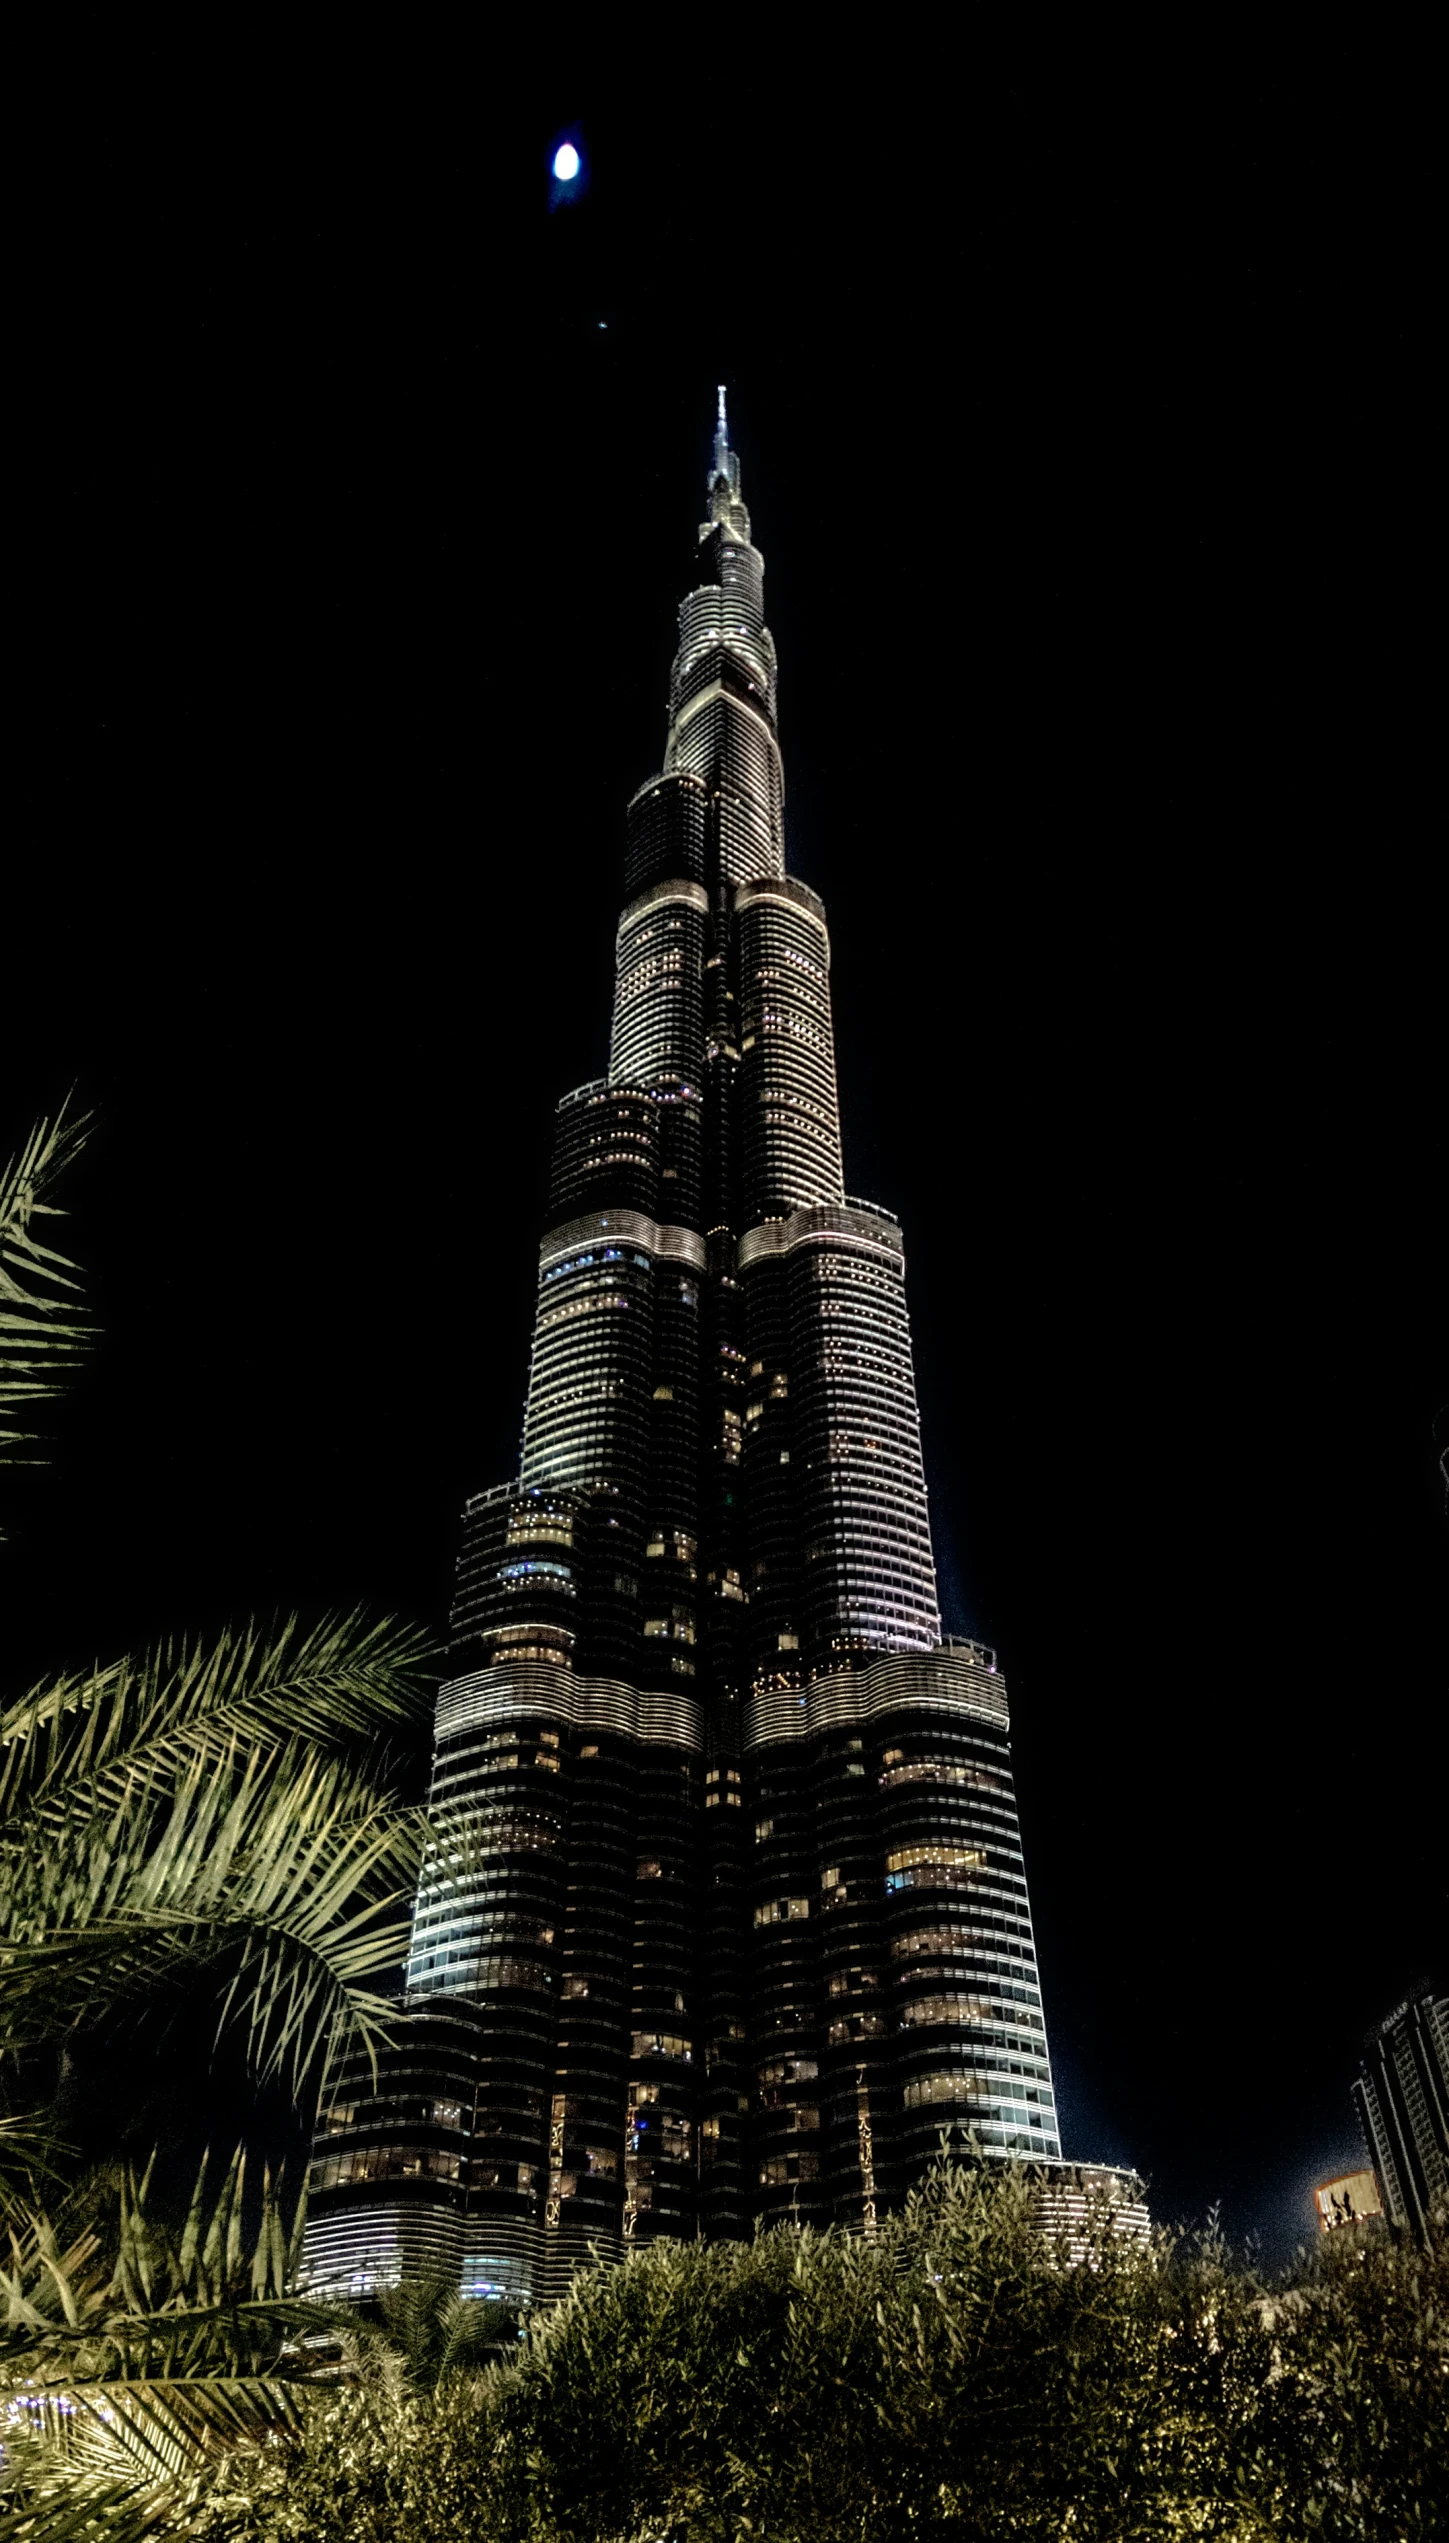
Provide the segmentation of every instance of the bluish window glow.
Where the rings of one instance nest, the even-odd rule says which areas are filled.
[[[579,173],[581,163],[578,152],[572,143],[564,142],[554,156],[553,173],[560,182],[571,183]]]

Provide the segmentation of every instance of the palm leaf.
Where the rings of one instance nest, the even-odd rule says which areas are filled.
[[[413,1629],[349,1615],[304,1632],[294,1621],[181,1645],[39,1688],[0,1716],[0,2040],[34,2043],[221,1960],[221,2021],[241,2021],[258,2070],[302,2080],[326,2049],[360,2036],[371,2047],[387,2007],[366,1986],[401,1958],[424,1833],[419,1814],[399,1809],[386,1789],[382,1737],[426,1715],[428,1640]]]
[[[11,2228],[9,2264],[0,2266],[6,2320],[0,2332],[0,2395],[8,2420],[2,2490],[16,2503],[0,2510],[0,2536],[125,2538],[171,2529],[205,2496],[227,2461],[300,2424],[301,2334],[335,2324],[329,2311],[287,2297],[301,2238],[302,2201],[288,2228],[278,2189],[264,2180],[259,2223],[249,2245],[241,2227],[246,2163],[238,2153],[210,2194],[203,2163],[179,2238],[146,2215],[146,2183],[124,2180],[112,2232],[83,2214],[77,2232],[32,2210],[22,2231]]]
[[[90,1115],[68,1115],[64,1104],[55,1119],[37,1122],[22,1148],[0,1174],[0,1420],[27,1411],[32,1404],[56,1397],[70,1380],[94,1332],[91,1323],[77,1312],[79,1286],[72,1261],[42,1241],[37,1222],[65,1214],[47,1197],[90,1133]],[[35,1437],[30,1430],[0,1427],[0,1462],[17,1462],[18,1451]]]
[[[84,1796],[10,1823],[0,1840],[0,1975],[6,2033],[12,2043],[50,2036],[224,1954],[230,1963],[217,2023],[241,2022],[256,2071],[301,2080],[328,2046],[360,2035],[371,2045],[388,2010],[365,1984],[396,1964],[406,1946],[407,1915],[425,1837],[421,1816],[379,1799],[350,1763],[293,1746],[260,1753],[237,1747],[216,1767],[199,1758],[167,1785],[137,1768],[109,1807]]]
[[[434,1649],[425,1634],[387,1619],[371,1623],[358,1611],[304,1631],[293,1617],[264,1632],[254,1623],[209,1641],[170,1641],[148,1654],[42,1685],[0,1711],[0,1827],[18,1807],[42,1808],[56,1795],[68,1809],[79,1792],[119,1795],[138,1765],[148,1772],[174,1773],[198,1758],[217,1759],[242,1733],[332,1747],[377,1739],[427,1717],[431,1684],[426,1665]]]

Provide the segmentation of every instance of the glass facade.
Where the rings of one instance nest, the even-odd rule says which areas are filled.
[[[475,1496],[464,1510],[448,1678],[439,1698],[431,1805],[436,1838],[416,1903],[406,1994],[379,2075],[342,2073],[316,2147],[308,2253],[319,2281],[371,2286],[417,2259],[524,2298],[555,2294],[584,2259],[663,2234],[747,2233],[758,2216],[872,2223],[919,2176],[947,2124],[970,2128],[985,2155],[1061,2158],[1012,1778],[1006,1690],[989,1649],[941,1637],[898,1220],[843,1189],[825,909],[786,871],[774,648],[763,615],[763,574],[721,408],[694,588],[681,607],[664,768],[629,805],[609,1073],[560,1102],[518,1477]]]
[[[1383,2211],[1392,2224],[1423,2234],[1435,2207],[1449,2200],[1449,2000],[1426,1988],[1415,1993],[1369,2035],[1353,2097],[1378,2184]]]

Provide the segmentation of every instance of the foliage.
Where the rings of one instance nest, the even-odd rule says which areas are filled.
[[[388,1744],[429,1710],[428,1643],[417,1631],[352,1615],[304,1631],[294,1622],[161,1646],[147,1655],[49,1681],[0,1709],[0,2086],[37,2088],[77,2030],[135,2041],[142,2015],[211,1989],[216,2032],[242,2044],[253,2077],[276,2076],[305,2102],[333,2050],[376,2038],[389,2008],[367,1983],[397,1965],[421,1855],[423,1820],[397,1803]],[[244,2215],[245,2164],[239,2155],[210,2200],[203,2166],[184,2226],[173,2234],[148,2211],[144,2183],[96,2179],[45,2207],[68,2167],[53,2111],[9,2112],[0,2100],[0,2302],[0,2533],[41,2542],[186,2531],[235,2463],[301,2426],[296,2394],[323,2353],[297,2341],[322,2326],[361,2350],[358,2332],[288,2297],[302,2212],[287,2233],[270,2182]],[[0,1182],[0,1413],[58,1393],[91,1333],[76,1312],[74,1266],[41,1239],[38,1221],[59,1214],[49,1195],[87,1132],[66,1114],[37,1128]],[[461,2324],[437,2332],[439,2358],[472,2354]],[[13,1455],[22,1433],[0,1432],[0,1456]]]
[[[199,1964],[216,1967],[220,2021],[241,2025],[255,2069],[305,2078],[331,2043],[359,2028],[372,2037],[387,2009],[364,1983],[398,1961],[421,1839],[421,1822],[391,1801],[377,1759],[357,1750],[423,1711],[425,1640],[412,1630],[350,1617],[302,1633],[295,1624],[179,1646],[44,1686],[0,1713],[0,2047],[17,2053],[136,2000]]]
[[[668,2535],[697,2543],[892,2543],[911,2534],[1049,2543],[1169,2543],[1169,2538],[1323,2538],[1323,2543],[1429,2543],[1449,2481],[1449,2266],[1445,2249],[1345,2229],[1269,2292],[1213,2236],[1136,2248],[1102,2224],[1079,2262],[1038,2230],[1029,2183],[1009,2173],[944,2165],[876,2239],[780,2230],[743,2245],[661,2244],[581,2277],[567,2301],[536,2320],[515,2364],[425,2381],[378,2368],[306,2406],[298,2435],[238,2471],[218,2530],[268,2543],[648,2543]]]
[[[65,1214],[49,1195],[89,1134],[89,1115],[69,1115],[64,1103],[54,1121],[37,1122],[20,1152],[0,1173],[0,1425],[27,1416],[33,1407],[60,1394],[73,1377],[93,1333],[89,1323],[78,1311],[79,1286],[73,1262],[42,1241],[38,1222]],[[15,1464],[36,1441],[31,1430],[0,1426],[0,1463]]]
[[[133,2535],[177,2531],[237,2452],[254,2452],[283,2428],[299,2429],[297,2386],[308,2357],[298,2338],[330,2328],[331,2318],[289,2296],[303,2224],[300,2200],[288,2221],[271,2181],[264,2182],[252,2232],[244,2231],[245,2160],[238,2154],[210,2199],[203,2164],[184,2225],[174,2234],[147,2212],[145,2182],[92,2183],[52,2217],[42,2210],[12,2211],[0,2279],[5,2321],[0,2332],[0,2534],[20,2533],[38,2543],[95,2530],[123,2543]]]

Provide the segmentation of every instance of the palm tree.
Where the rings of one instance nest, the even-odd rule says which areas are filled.
[[[373,1983],[397,1965],[426,1830],[420,1814],[399,1804],[392,1744],[427,1716],[430,1644],[416,1628],[351,1614],[305,1629],[294,1620],[161,1644],[138,1657],[48,1680],[0,1708],[0,2085],[36,2087],[68,2040],[133,2024],[182,1985],[211,1997],[213,2039],[239,2046],[254,2077],[277,2079],[310,2108],[333,2053],[383,2037],[388,2005]],[[234,2164],[219,2204],[204,2218],[198,2182],[186,2233],[164,2249],[133,2185],[112,2215],[100,2207],[66,2241],[40,2204],[40,2180],[65,2157],[45,2112],[5,2115],[0,2104],[0,2217],[10,2232],[10,2267],[0,2281],[11,2337],[0,2341],[0,2403],[9,2479],[22,2482],[26,2535],[81,2533],[98,2513],[107,2535],[149,2531],[196,2489],[202,2460],[284,2422],[293,2409],[277,2331],[295,2235],[280,2239],[274,2200],[265,2199],[247,2313],[238,2294],[242,2167]],[[89,1337],[75,1265],[41,1238],[39,1221],[61,1215],[52,1193],[90,1127],[63,1109],[36,1128],[0,1180],[0,1413],[22,1423],[73,1379]],[[28,1428],[0,1431],[0,1460],[35,1444]],[[33,2429],[18,2472],[13,2425]]]
[[[146,2181],[93,2182],[52,2216],[40,2210],[12,2220],[0,2272],[0,2388],[5,2400],[0,2467],[0,2533],[42,2543],[99,2531],[113,2543],[185,2529],[194,2508],[228,2482],[232,2463],[298,2425],[317,2334],[332,2331],[331,2317],[290,2295],[303,2203],[285,2215],[279,2185],[264,2181],[257,2224],[244,2231],[245,2162],[237,2156],[210,2197],[203,2166],[181,2231],[170,2232],[147,2212]]]

